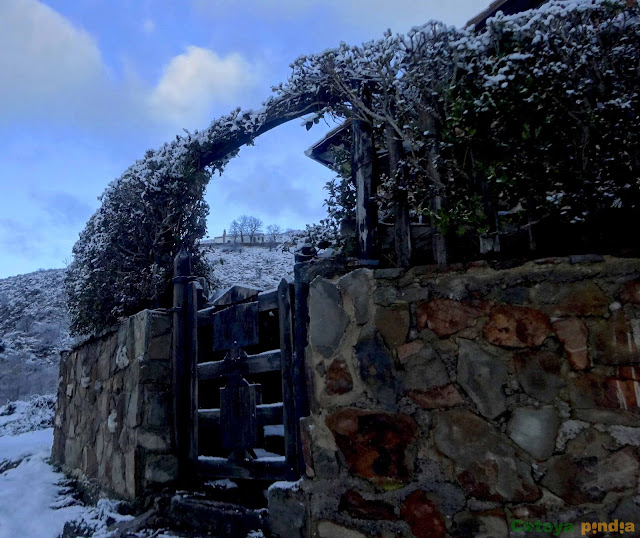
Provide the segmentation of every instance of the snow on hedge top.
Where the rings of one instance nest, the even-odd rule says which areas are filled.
[[[149,150],[145,156],[127,169],[121,177],[113,181],[102,196],[103,203],[107,202],[118,187],[131,181],[140,181],[150,190],[170,188],[180,181],[185,169],[193,166],[208,167],[221,172],[225,165],[237,152],[237,148],[231,148],[225,155],[216,155],[216,148],[234,140],[251,141],[265,124],[273,110],[283,106],[285,102],[319,94],[324,90],[330,98],[323,105],[329,109],[353,96],[346,90],[352,81],[379,80],[385,76],[401,80],[407,61],[412,60],[408,55],[421,42],[432,42],[430,49],[422,52],[442,55],[447,43],[435,42],[431,39],[434,32],[446,34],[453,50],[461,53],[459,60],[473,64],[473,54],[478,54],[490,44],[489,35],[499,28],[501,32],[532,33],[532,43],[549,39],[544,30],[564,21],[573,13],[594,14],[612,6],[624,7],[623,0],[567,0],[550,2],[537,9],[512,15],[505,15],[500,12],[487,22],[487,30],[475,35],[470,28],[459,30],[432,22],[412,29],[408,34],[393,36],[388,33],[381,39],[368,42],[357,48],[342,42],[338,48],[327,50],[319,54],[300,56],[291,66],[293,70],[287,82],[274,88],[276,95],[269,98],[259,110],[243,111],[239,108],[213,121],[208,128],[181,136],[155,150]],[[491,84],[508,80],[506,65],[493,79],[486,81]],[[528,54],[512,54],[504,60],[506,64],[528,58]],[[616,22],[620,25],[638,24],[637,20],[630,20],[621,15]],[[381,73],[377,68],[382,64],[393,67],[394,73]],[[579,31],[590,31],[587,26]]]
[[[475,35],[470,28],[462,30],[433,22],[412,29],[405,35],[384,34],[383,38],[352,47],[342,42],[337,48],[296,59],[287,82],[272,89],[274,93],[258,111],[237,109],[211,123],[208,128],[181,136],[155,150],[150,150],[107,187],[102,197],[102,205],[91,218],[73,250],[76,263],[72,293],[81,298],[70,306],[72,315],[80,308],[93,309],[98,290],[103,300],[114,299],[108,315],[128,313],[128,305],[139,306],[139,298],[129,298],[139,277],[158,296],[159,282],[169,278],[168,254],[176,254],[173,245],[188,236],[195,245],[203,235],[204,209],[198,205],[211,172],[221,172],[240,147],[279,124],[308,113],[325,111],[340,116],[366,114],[377,122],[389,124],[402,138],[407,148],[417,154],[430,142],[417,115],[430,109],[460,77],[460,73],[479,75],[486,91],[477,98],[476,110],[489,110],[494,98],[524,71],[544,80],[572,80],[571,92],[595,83],[586,76],[579,80],[577,73],[587,73],[591,58],[602,58],[605,53],[617,59],[634,58],[635,51],[605,46],[602,39],[609,30],[638,31],[637,10],[625,10],[624,0],[572,0],[550,2],[537,10],[506,16],[499,14],[488,22],[485,31]],[[603,105],[621,109],[628,105],[628,95],[614,85],[614,95]],[[616,208],[622,199],[606,180],[597,186]],[[414,176],[427,177],[440,189],[456,188],[427,173],[429,166],[423,166]],[[152,251],[161,242],[155,258],[139,251],[139,235],[144,236]],[[503,53],[504,37],[513,36],[519,48],[507,54]],[[365,102],[363,88],[374,88],[372,103]],[[158,214],[162,205],[172,206],[166,218]],[[138,259],[138,264],[125,265],[129,259]],[[163,229],[169,230],[170,239],[165,238]]]

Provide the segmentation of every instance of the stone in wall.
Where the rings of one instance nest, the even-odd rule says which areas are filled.
[[[422,330],[427,327],[440,337],[444,337],[452,335],[466,328],[473,326],[478,318],[486,313],[486,304],[471,305],[448,299],[435,299],[431,301],[420,303],[417,307],[417,326],[418,330]]]
[[[607,314],[609,305],[611,301],[597,284],[591,281],[577,283],[562,287],[562,295],[556,303],[553,314],[564,316],[568,315],[579,316],[601,316]]]
[[[377,308],[375,316],[375,324],[385,343],[390,348],[395,348],[404,343],[405,343],[408,334],[410,318],[409,313],[406,307],[394,307],[392,308]]]
[[[437,449],[456,464],[456,479],[467,493],[481,500],[514,502],[533,501],[539,497],[540,492],[532,478],[529,465],[521,459],[506,439],[491,425],[469,411],[461,409],[440,412],[436,416],[434,438]]]
[[[637,485],[640,468],[638,450],[628,447],[603,458],[592,458],[576,459],[567,454],[552,459],[541,483],[553,493],[571,505],[577,505],[602,501],[607,493],[627,491],[634,492]]]
[[[504,362],[481,349],[477,344],[469,340],[459,339],[459,354],[457,375],[459,383],[475,403],[481,414],[489,418],[495,418],[506,410],[506,399],[502,388],[507,379],[507,368]]]
[[[392,406],[396,401],[396,388],[397,380],[392,356],[384,343],[380,334],[372,328],[363,330],[354,350],[361,378],[372,397],[386,406]]]
[[[623,310],[618,310],[612,314],[610,318],[599,323],[593,328],[592,346],[595,351],[596,362],[600,364],[615,365],[633,364],[640,363],[640,352],[639,348],[640,338],[640,320],[629,320]]]
[[[553,329],[563,346],[569,362],[571,366],[574,370],[584,370],[590,366],[588,350],[588,329],[585,323],[581,320],[577,318],[568,318],[568,319],[557,321],[552,324]]]
[[[508,425],[508,433],[512,440],[538,460],[544,460],[550,457],[554,452],[560,421],[558,414],[555,408],[551,406],[546,406],[540,409],[530,408],[516,408]]]
[[[413,462],[410,449],[417,437],[417,425],[411,417],[400,414],[370,412],[352,408],[346,408],[334,412],[327,417],[326,424],[333,435],[348,468],[351,473],[369,480],[376,485],[385,486],[401,485],[410,481],[413,469]]]
[[[353,303],[355,312],[355,320],[358,325],[366,324],[369,320],[371,295],[371,271],[367,269],[357,269],[340,278],[338,282],[338,286],[350,299]]]
[[[346,361],[337,357],[331,363],[327,369],[326,374],[326,393],[330,396],[341,395],[350,392],[353,388],[353,379],[349,371]]]
[[[570,387],[570,396],[573,407],[577,409],[595,409],[599,408],[610,409],[617,409],[636,414],[640,414],[640,400],[638,396],[640,392],[640,382],[634,379],[629,379],[623,376],[609,376],[596,373],[590,373],[577,378]]]
[[[424,409],[429,409],[446,408],[462,406],[466,403],[463,397],[453,383],[448,385],[440,386],[425,390],[410,390],[406,393],[412,401]]]
[[[448,384],[450,380],[446,367],[444,363],[431,346],[422,347],[419,352],[403,360],[404,372],[402,377],[405,390],[415,390],[426,391],[435,387],[441,387]]]
[[[349,320],[342,306],[342,300],[336,285],[318,276],[310,285],[309,296],[309,340],[314,348],[322,357],[329,358],[335,352],[348,325]]]
[[[515,348],[526,348],[540,346],[550,333],[551,329],[548,317],[540,311],[526,307],[510,305],[501,305],[492,309],[488,322],[484,326],[484,335],[488,342],[499,346]]]
[[[412,533],[417,538],[444,538],[446,535],[446,526],[445,519],[434,500],[434,496],[422,490],[416,490],[409,495],[404,501],[402,505],[401,512],[402,518],[408,523]]]
[[[623,304],[629,303],[632,304],[640,304],[640,280],[633,280],[626,283],[622,289],[620,293],[620,299]]]
[[[518,380],[524,391],[531,396],[542,402],[551,402],[559,393],[566,383],[562,375],[562,360],[556,353],[545,351],[533,352],[528,351],[515,354],[514,361]]]
[[[540,304],[541,308],[552,317],[579,316],[601,316],[606,314],[611,300],[594,281],[587,280],[576,282],[557,282],[553,277],[553,273],[549,272],[550,277],[533,286],[530,294],[533,302]],[[575,274],[578,279],[582,279],[582,273],[576,270]]]
[[[358,492],[354,490],[347,490],[341,497],[338,510],[347,512],[352,517],[359,519],[393,521],[398,519],[393,505],[384,501],[372,499],[366,499]]]

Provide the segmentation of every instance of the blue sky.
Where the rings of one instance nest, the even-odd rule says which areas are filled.
[[[487,5],[487,0],[0,0],[0,223],[0,278],[44,268],[63,267],[71,255],[71,248],[86,221],[99,205],[98,195],[148,148],[155,148],[185,129],[205,128],[215,118],[237,106],[257,107],[269,96],[271,86],[287,79],[290,62],[300,55],[334,47],[341,41],[357,44],[380,36],[387,27],[398,33],[434,18],[459,27]],[[304,156],[304,151],[330,128],[321,124],[307,132],[296,120],[260,137],[254,147],[244,148],[221,177],[213,178],[206,195],[210,206],[209,235],[217,235],[240,214],[251,214],[284,228],[299,228],[325,217],[323,185],[332,177],[328,170]]]

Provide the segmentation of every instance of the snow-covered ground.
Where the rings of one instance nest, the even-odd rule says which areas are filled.
[[[68,479],[49,464],[53,435],[52,423],[56,396],[46,395],[32,398],[29,402],[17,401],[0,407],[0,538],[59,538],[67,522],[75,522],[75,529],[82,529],[83,535],[95,538],[108,538],[115,533],[107,528],[114,523],[133,519],[133,516],[121,515],[118,511],[121,502],[108,499],[100,499],[96,506],[84,506],[77,498],[77,493]],[[142,529],[134,535],[140,538],[179,538],[178,534],[151,529]]]
[[[8,401],[26,399],[33,395],[55,392],[58,375],[59,352],[72,344],[63,288],[64,269],[51,270],[41,270],[0,280],[0,404]],[[265,290],[276,288],[284,276],[293,274],[294,253],[283,251],[281,247],[274,248],[225,245],[207,246],[208,256],[214,268],[214,275],[219,283],[213,295],[235,284],[244,284]]]
[[[244,284],[265,290],[276,288],[283,277],[293,275],[294,256],[293,252],[287,252],[278,247],[272,249],[265,247],[247,247],[231,245],[217,245],[207,247],[209,260],[214,266],[214,277],[219,281],[218,292],[236,284]]]
[[[19,401],[0,407],[0,538],[30,537],[47,538],[58,538],[67,521],[83,517],[92,518],[91,511],[81,506],[74,500],[62,474],[55,471],[47,461],[50,455],[53,436],[52,419],[55,396],[39,396],[28,402]]]

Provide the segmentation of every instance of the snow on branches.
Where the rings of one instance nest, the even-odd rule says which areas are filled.
[[[145,155],[106,188],[101,206],[87,224],[74,248],[74,260],[67,274],[67,292],[75,330],[96,330],[147,305],[160,304],[169,287],[170,260],[181,242],[196,256],[208,209],[201,196],[212,173],[221,173],[238,148],[281,123],[315,112],[370,120],[378,134],[389,128],[402,140],[409,179],[407,187],[414,217],[428,212],[428,201],[437,193],[447,200],[438,221],[485,230],[494,227],[498,213],[514,215],[510,208],[523,206],[529,218],[554,212],[576,223],[605,208],[635,207],[640,199],[638,185],[640,46],[638,9],[620,0],[570,0],[549,2],[537,10],[492,18],[480,34],[431,22],[400,35],[385,34],[382,38],[355,47],[342,43],[337,48],[295,59],[288,82],[273,88],[274,94],[258,111],[235,111],[214,121],[207,129],[186,134]],[[384,180],[378,200],[393,200],[394,179]]]

